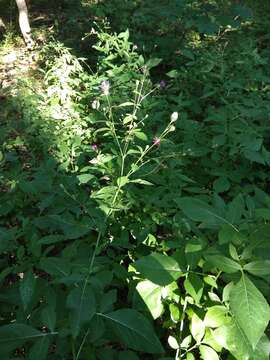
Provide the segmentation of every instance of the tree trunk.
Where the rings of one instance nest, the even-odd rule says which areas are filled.
[[[26,44],[28,49],[32,49],[34,45],[31,34],[31,30],[29,22],[28,11],[27,7],[26,2],[25,0],[16,0],[17,8],[18,6],[19,16],[19,23],[20,27],[25,43]]]

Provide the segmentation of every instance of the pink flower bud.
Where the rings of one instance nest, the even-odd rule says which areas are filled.
[[[161,141],[160,138],[156,137],[153,139],[153,144],[157,146],[159,146]]]

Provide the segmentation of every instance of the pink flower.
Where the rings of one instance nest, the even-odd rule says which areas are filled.
[[[157,146],[159,146],[161,141],[160,138],[156,137],[153,139],[153,144]]]
[[[91,146],[93,151],[97,152],[98,151],[98,147],[97,144],[92,144],[92,146]]]

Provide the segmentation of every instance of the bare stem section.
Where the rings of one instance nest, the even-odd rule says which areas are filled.
[[[27,46],[27,48],[32,49],[34,45],[34,42],[31,35],[31,30],[29,21],[27,5],[25,0],[16,0],[17,8],[18,6],[19,16],[19,23],[20,27],[25,43]]]

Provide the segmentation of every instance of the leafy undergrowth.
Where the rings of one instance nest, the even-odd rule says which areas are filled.
[[[9,34],[1,44],[1,73],[5,75],[0,94],[0,264],[1,295],[0,343],[2,358],[95,360],[154,359],[214,360],[218,359],[267,360],[270,352],[269,329],[270,236],[269,151],[270,76],[268,18],[261,19],[259,2],[233,6],[225,0],[221,6],[212,1],[163,2],[159,9],[153,1],[119,2],[113,0],[95,5],[87,0],[76,9],[76,0],[67,8],[75,11],[64,29],[45,31],[42,35],[46,41],[27,62]],[[92,31],[85,34],[88,44],[95,44],[81,59],[61,42],[51,38],[60,36],[72,45],[72,33],[67,31],[72,22],[79,23],[75,37],[87,23],[85,15],[91,13],[94,21]],[[76,42],[74,46],[77,54],[81,46]],[[36,37],[42,31],[36,27]],[[166,43],[172,46],[166,53]]]

